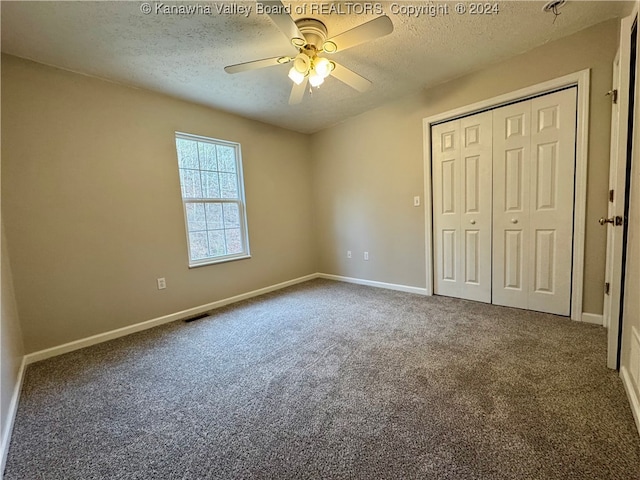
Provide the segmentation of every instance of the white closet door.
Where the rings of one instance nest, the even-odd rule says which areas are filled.
[[[452,296],[491,303],[491,222],[492,116],[490,112],[475,115],[436,126],[432,129],[433,140],[433,183],[435,274],[434,285],[436,294]]]
[[[494,174],[493,178],[494,194],[493,234],[494,240],[493,263],[493,303],[563,315],[570,314],[574,176],[575,163],[576,90],[570,89],[494,110]]]
[[[530,136],[531,106],[529,102],[522,102],[494,110],[493,123],[494,127],[493,136],[493,187],[494,191],[493,208],[493,272],[492,291],[494,304],[526,308],[529,288],[529,280],[526,270],[529,263],[529,220],[530,174]]]
[[[435,258],[434,285],[434,292],[437,294],[458,297],[462,295],[458,273],[458,265],[461,261],[458,257],[459,229],[460,220],[459,207],[460,199],[458,198],[459,186],[458,171],[460,167],[460,121],[456,120],[435,126],[432,130],[433,145],[432,160],[433,193],[434,249]]]
[[[569,89],[532,100],[532,121],[531,144],[532,167],[530,180],[531,198],[530,208],[531,248],[528,268],[530,289],[528,309],[564,315],[570,315],[573,221],[576,124],[576,89]]]

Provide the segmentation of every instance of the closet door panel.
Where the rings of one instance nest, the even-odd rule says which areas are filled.
[[[461,158],[462,162],[461,181],[462,192],[461,231],[461,244],[460,255],[462,267],[460,274],[464,284],[464,298],[491,303],[491,261],[492,237],[492,112],[486,112],[461,119]]]
[[[570,315],[574,190],[576,111],[576,89],[569,89],[530,100],[533,122],[531,135],[532,169],[530,178],[531,200],[530,222],[532,238],[534,242],[529,259],[528,274],[531,287],[529,294],[529,309],[563,315]]]
[[[434,292],[439,294],[491,303],[491,223],[492,201],[491,185],[492,155],[491,113],[484,113],[435,126],[432,130],[432,161],[434,237]]]
[[[434,290],[435,294],[457,297],[461,295],[459,271],[460,215],[460,121],[456,120],[432,127],[432,160],[434,252]]]
[[[530,239],[529,235],[530,167],[531,152],[530,141],[531,106],[529,102],[523,102],[493,110],[493,249],[492,260],[493,266],[492,295],[494,304],[524,308],[528,308],[529,277],[527,273]]]

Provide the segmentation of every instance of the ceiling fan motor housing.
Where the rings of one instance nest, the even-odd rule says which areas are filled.
[[[312,46],[316,50],[320,50],[327,39],[327,29],[323,22],[315,19],[307,18],[296,20],[296,24],[301,33],[304,35],[305,45],[304,44],[305,50]]]

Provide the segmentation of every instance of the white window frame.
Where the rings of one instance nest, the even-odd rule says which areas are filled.
[[[185,227],[185,233],[187,244],[188,264],[190,268],[244,259],[251,258],[249,244],[243,171],[242,162],[241,147],[239,143],[175,131],[174,139],[176,150],[176,159],[178,167],[178,175],[181,188],[181,194]],[[180,174],[180,163],[177,142],[180,139],[234,148],[235,154],[235,161],[238,192],[238,198],[203,198],[183,197],[183,191],[182,180]],[[238,205],[240,230],[241,230],[242,252],[232,254],[213,256],[197,259],[192,259],[187,212],[187,204],[208,203],[220,204],[229,203]],[[198,168],[199,173],[204,169]]]

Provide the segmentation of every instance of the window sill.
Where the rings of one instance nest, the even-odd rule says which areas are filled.
[[[239,260],[250,259],[252,255],[248,254],[243,254],[243,255],[231,257],[227,257],[207,260],[196,263],[189,264],[189,269],[196,268],[211,265],[223,263],[231,262]]]

